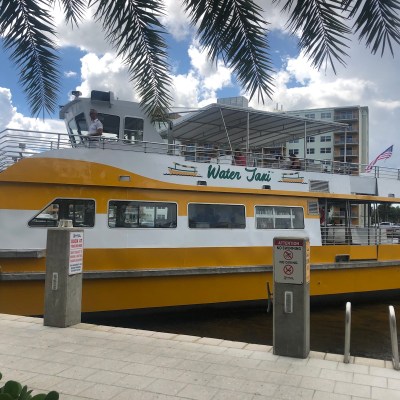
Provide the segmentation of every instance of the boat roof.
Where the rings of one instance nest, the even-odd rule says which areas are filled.
[[[168,137],[183,142],[201,142],[230,143],[233,147],[247,145],[251,148],[274,146],[285,143],[291,140],[339,130],[345,130],[348,126],[347,124],[294,116],[279,112],[271,112],[220,104],[212,104],[201,109],[190,113],[173,121]]]

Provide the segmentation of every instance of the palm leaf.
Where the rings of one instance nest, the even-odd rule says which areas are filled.
[[[399,15],[400,5],[400,1],[396,0],[369,0],[365,1],[357,0],[344,0],[344,8],[350,11],[349,18],[356,18],[354,25],[355,32],[359,32],[359,40],[366,40],[366,46],[371,48],[371,53],[376,54],[381,47],[381,55],[383,55],[387,45],[394,56],[392,41],[400,45],[400,19]]]
[[[293,0],[287,0],[283,6],[282,11],[289,12],[288,28],[292,34],[300,34],[299,46],[309,57],[313,66],[320,69],[324,63],[326,67],[329,63],[336,74],[335,61],[345,66],[344,56],[348,56],[344,48],[348,48],[346,42],[351,31],[344,22],[344,16],[341,14],[342,10],[342,1],[338,0],[332,0],[328,1],[320,0],[311,0],[299,1],[294,4]],[[280,3],[280,0],[274,0],[275,3]]]
[[[68,24],[70,22],[73,27],[73,25],[78,26],[79,22],[81,22],[84,16],[84,11],[87,5],[87,1],[85,0],[60,0],[61,3],[64,9],[64,10],[66,21]]]
[[[259,100],[264,101],[264,93],[271,97],[272,93],[272,78],[270,74],[272,70],[271,63],[267,52],[269,47],[266,36],[267,32],[266,25],[261,15],[261,8],[251,0],[183,0],[185,8],[190,16],[192,25],[196,26],[200,42],[207,52],[211,61],[216,62],[220,56],[228,66],[232,68],[239,82],[249,93],[251,99],[257,91]]]
[[[97,19],[102,21],[107,37],[129,68],[129,72],[141,98],[141,104],[146,113],[151,116],[153,120],[166,119],[171,101],[170,89],[171,79],[168,73],[166,46],[163,36],[165,31],[158,18],[163,10],[163,2],[159,0],[95,0],[90,4],[97,7],[95,15]]]
[[[55,34],[51,18],[46,10],[49,5],[49,1],[39,0],[9,0],[0,2],[0,35],[4,36],[3,44],[6,50],[11,52],[11,60],[16,64],[20,71],[20,81],[28,100],[33,115],[38,115],[41,111],[44,117],[45,112],[52,113],[56,107],[57,94],[59,87],[58,57],[55,52],[55,47],[51,39]]]

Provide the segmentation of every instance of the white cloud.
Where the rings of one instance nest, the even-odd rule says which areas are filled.
[[[91,90],[95,90],[112,91],[116,97],[125,100],[133,100],[138,101],[133,84],[129,82],[129,76],[127,71],[127,67],[123,64],[121,60],[112,53],[107,53],[102,56],[98,56],[93,53],[89,53],[80,59],[82,64],[81,72],[82,84],[76,88],[81,91],[83,96],[89,96]]]
[[[0,88],[0,131],[1,131],[6,128],[12,119],[16,111],[16,110],[12,105],[11,98],[12,98],[10,89],[4,88]]]
[[[181,1],[171,0],[164,0],[166,12],[160,19],[163,24],[175,40],[181,41],[190,37],[192,31],[190,26],[190,22],[185,12]]]
[[[65,127],[63,121],[54,120],[25,117],[22,113],[17,112],[17,108],[13,106],[11,91],[6,88],[0,88],[0,131],[8,128],[13,129],[31,130],[35,131],[54,132],[65,132]]]
[[[66,78],[75,77],[77,76],[77,72],[73,71],[66,71],[65,70],[64,75]]]

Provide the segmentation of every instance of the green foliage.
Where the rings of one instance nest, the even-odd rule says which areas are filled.
[[[10,380],[5,383],[4,386],[0,387],[0,400],[58,400],[60,395],[56,392],[52,391],[47,394],[38,394],[31,396],[32,390],[28,390],[27,386],[23,386],[18,382]],[[2,375],[0,372],[0,380],[2,379]]]
[[[271,97],[273,90],[273,72],[269,55],[268,36],[268,8],[262,8],[261,4],[280,8],[288,17],[286,29],[291,34],[299,37],[299,47],[308,55],[312,65],[319,69],[330,65],[335,72],[337,61],[344,66],[349,41],[352,35],[356,35],[373,54],[389,50],[393,56],[395,46],[400,45],[400,0],[277,0],[261,2],[253,0],[181,0],[199,40],[211,61],[216,62],[221,58],[230,67],[242,86],[253,97],[256,93],[259,100],[264,101],[265,95]],[[78,28],[88,8],[92,11],[97,22],[101,24],[108,40],[128,67],[131,78],[141,98],[141,105],[153,120],[165,120],[172,101],[167,47],[166,43],[167,31],[161,21],[165,12],[164,0],[60,0],[67,23]],[[11,52],[10,57],[18,68],[21,83],[28,99],[33,114],[55,111],[61,71],[58,65],[58,55],[53,17],[48,10],[54,6],[55,0],[0,0],[0,33],[4,47]]]

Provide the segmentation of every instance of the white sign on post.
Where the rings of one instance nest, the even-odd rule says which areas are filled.
[[[274,255],[274,278],[275,282],[280,283],[303,284],[304,278],[304,268],[306,268],[305,261],[305,251],[307,250],[306,241],[302,239],[283,239],[275,238],[273,243]],[[306,281],[309,281],[308,276]]]
[[[82,273],[83,265],[83,232],[70,232],[70,242],[69,265],[69,275],[77,274]]]

